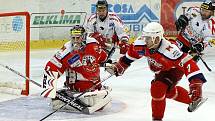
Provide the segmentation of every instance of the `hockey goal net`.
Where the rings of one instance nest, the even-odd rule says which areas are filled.
[[[14,12],[12,13],[0,13],[0,64],[9,66],[11,68],[19,72],[29,78],[29,74],[30,50],[30,16],[28,12]],[[24,78],[0,66],[0,92],[3,93],[7,93],[27,95],[29,94],[29,81],[24,79]]]

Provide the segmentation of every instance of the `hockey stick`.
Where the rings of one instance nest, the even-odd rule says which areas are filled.
[[[64,104],[64,105],[57,109],[52,112],[41,119],[39,120],[42,121],[44,120],[59,110],[63,108],[69,104],[73,102],[83,95],[89,91],[93,89],[100,84],[108,79],[114,75],[111,74],[106,77],[107,78],[101,79],[103,80],[98,83],[94,85],[90,88],[86,90],[77,96],[73,98],[75,99],[69,101],[69,102]],[[86,107],[84,111],[86,114],[89,114],[89,111]]]
[[[33,80],[32,80],[29,78],[25,76],[19,72],[13,69],[6,65],[4,65],[0,63],[0,67],[1,66],[5,68],[18,75],[22,77],[27,80],[28,80],[39,87],[43,88],[42,87],[42,85]]]
[[[105,60],[105,62],[101,63],[101,67],[105,67],[105,64],[110,62],[108,62],[111,59],[112,55],[114,54],[115,50],[116,49],[115,46],[112,47],[107,56],[107,59]],[[112,60],[111,61],[112,61]],[[111,63],[112,63],[112,62]]]
[[[203,59],[201,56],[201,55],[198,51],[197,54],[205,66],[208,70],[209,71],[211,72],[212,71],[207,64]]]
[[[201,55],[199,51],[198,53],[197,49],[196,52],[200,59],[206,67],[208,70],[208,71],[212,71],[207,64],[200,55]],[[181,28],[180,33],[185,31],[182,29]],[[187,36],[186,38],[190,40]]]
[[[107,60],[111,58],[115,51],[115,46],[113,46],[109,52],[107,58]]]

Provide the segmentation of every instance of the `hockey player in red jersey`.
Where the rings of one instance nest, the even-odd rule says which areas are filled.
[[[119,61],[107,67],[107,71],[117,76],[121,76],[124,72],[130,65],[134,61],[144,56],[147,57],[149,66],[151,70],[155,73],[155,77],[151,83],[151,93],[152,99],[151,104],[153,121],[162,121],[164,114],[166,103],[166,98],[172,99],[182,103],[188,104],[188,111],[191,112],[197,109],[205,100],[205,98],[202,98],[202,86],[206,81],[204,75],[200,72],[199,68],[190,55],[182,52],[176,45],[171,43],[162,36],[164,32],[163,28],[160,24],[155,22],[151,22],[144,27],[142,36],[131,45],[125,56],[121,57]],[[181,86],[177,86],[177,84],[184,74],[188,77],[190,90],[189,92]],[[191,96],[190,98],[189,93]]]
[[[109,94],[110,90],[102,86],[100,82],[100,73],[99,64],[106,60],[107,56],[104,50],[98,48],[97,41],[93,38],[86,38],[86,34],[85,30],[82,26],[76,25],[71,30],[71,41],[67,42],[51,59],[46,65],[44,77],[43,82],[43,87],[46,89],[40,94],[43,96],[52,98],[53,106],[54,109],[58,108],[71,100],[73,102],[68,104],[70,105],[66,105],[65,110],[67,109],[71,111],[80,111],[86,113],[91,113],[105,106],[110,102],[111,98]],[[59,77],[61,77],[66,70],[69,72],[66,76],[66,80],[64,84],[66,89],[56,90],[57,86],[57,81]],[[74,97],[85,91],[89,91],[77,99],[74,100]],[[94,85],[95,88],[91,89]]]
[[[199,60],[199,57],[204,49],[214,38],[215,40],[215,16],[214,18],[215,3],[211,2],[211,0],[206,0],[201,4],[200,8],[198,7],[193,7],[188,9],[184,15],[180,15],[178,19],[175,21],[176,29],[180,32],[178,36],[176,41],[178,45],[178,46],[183,52],[188,53],[189,53],[194,56],[194,60],[197,61]]]
[[[108,2],[105,0],[98,0],[96,4],[96,13],[91,15],[87,21],[86,29],[89,34],[89,36],[95,38],[100,44],[100,46],[108,51],[110,51],[111,48],[117,46],[118,42],[119,44],[120,50],[120,54],[125,54],[127,50],[128,46],[128,44],[129,36],[125,33],[124,29],[124,25],[122,21],[116,14],[112,12],[108,12]]]

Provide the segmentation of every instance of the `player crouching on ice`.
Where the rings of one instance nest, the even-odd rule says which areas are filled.
[[[99,64],[106,60],[107,56],[103,50],[98,48],[97,41],[93,38],[87,38],[85,30],[82,26],[76,25],[70,30],[71,34],[71,41],[67,42],[51,59],[46,65],[45,70],[43,82],[43,87],[45,90],[40,94],[44,97],[48,97],[52,98],[52,104],[54,109],[57,109],[66,104],[68,104],[62,109],[64,110],[74,112],[80,112],[90,114],[96,111],[104,108],[111,100],[110,93],[111,89],[107,86],[103,86],[101,85]],[[63,75],[66,70],[71,73],[66,75],[66,81],[64,82],[65,88],[60,90],[56,90],[57,82],[58,78]],[[77,98],[73,98],[83,93],[84,94]]]
[[[121,57],[119,61],[106,68],[107,71],[116,75],[117,76],[121,76],[131,63],[140,58],[144,56],[147,57],[149,66],[151,70],[155,73],[155,77],[151,83],[151,93],[152,99],[151,103],[152,113],[152,121],[162,121],[164,115],[166,104],[166,98],[172,99],[182,103],[188,104],[188,111],[191,112],[195,111],[205,100],[202,96],[202,86],[206,81],[204,75],[200,72],[199,68],[190,55],[182,52],[176,45],[167,40],[163,36],[164,32],[163,28],[160,24],[155,22],[148,23],[143,29],[143,35],[131,45],[125,56]],[[182,87],[176,85],[181,79],[184,74],[186,75],[189,81],[190,92],[191,98],[189,95],[188,91]]]

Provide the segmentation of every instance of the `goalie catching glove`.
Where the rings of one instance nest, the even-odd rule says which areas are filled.
[[[114,63],[110,65],[108,65],[105,67],[107,72],[108,72],[113,75],[120,76],[124,73],[124,71],[131,65],[129,65],[122,61],[122,59],[121,57],[119,61]]]

